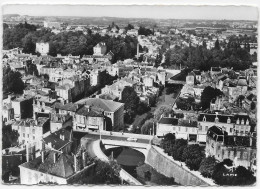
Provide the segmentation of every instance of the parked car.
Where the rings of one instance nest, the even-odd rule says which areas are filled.
[[[132,141],[137,142],[137,139],[135,138],[130,137],[126,139],[128,140],[126,141]]]

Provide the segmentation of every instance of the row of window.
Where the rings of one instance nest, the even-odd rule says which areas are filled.
[[[22,138],[26,138],[26,134],[24,132],[22,136],[24,137]],[[30,136],[31,135],[27,134],[27,138],[30,138]],[[35,136],[33,136],[33,140],[35,140]]]

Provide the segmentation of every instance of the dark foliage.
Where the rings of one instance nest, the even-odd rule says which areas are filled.
[[[223,94],[219,89],[213,88],[209,86],[207,87],[203,90],[203,91],[201,95],[201,106],[203,110],[208,109],[210,106],[210,102],[218,96],[222,95]]]
[[[197,144],[192,144],[194,145],[189,145],[183,150],[182,159],[191,170],[198,170],[200,166],[200,164],[203,158],[204,158],[204,154],[203,154],[201,149],[199,145]]]
[[[13,93],[18,94],[22,94],[24,88],[24,84],[21,78],[22,77],[20,73],[21,72],[16,72],[12,71],[9,67],[3,67],[3,76],[2,80],[3,84],[3,92],[4,94]]]

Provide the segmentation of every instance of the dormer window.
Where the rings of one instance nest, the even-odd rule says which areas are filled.
[[[236,122],[236,124],[240,124],[239,117]]]
[[[242,119],[241,124],[244,125],[245,123],[244,119]]]
[[[215,121],[216,123],[219,122],[219,119],[216,114]]]
[[[246,125],[249,125],[249,120],[247,118],[246,123]]]
[[[203,121],[206,122],[206,118],[204,114]]]
[[[228,117],[227,122],[228,124],[232,122],[231,121],[230,117]]]

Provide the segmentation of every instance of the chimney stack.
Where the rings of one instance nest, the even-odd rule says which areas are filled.
[[[86,165],[86,156],[85,158],[86,152],[83,152],[82,155],[83,167],[87,166]]]
[[[42,163],[44,163],[45,157],[45,151],[43,149],[41,152],[41,157]]]
[[[30,144],[26,144],[26,161],[29,162],[30,160]]]
[[[75,154],[74,157],[74,171],[77,172],[78,171],[77,166],[77,158]]]
[[[53,158],[54,163],[58,162],[57,161],[57,153],[55,152],[54,151]]]

